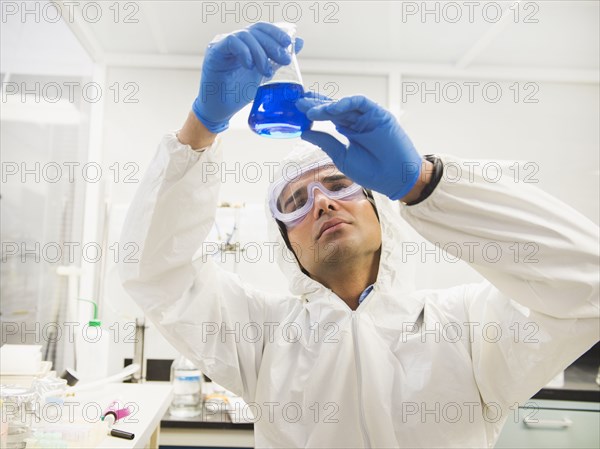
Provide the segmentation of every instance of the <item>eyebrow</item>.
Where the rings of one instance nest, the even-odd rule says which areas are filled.
[[[336,181],[342,179],[349,179],[349,178],[341,173],[340,173],[332,175],[328,176],[327,176],[322,179],[323,182],[331,182]],[[298,193],[305,189],[305,186],[297,189],[292,193],[284,203],[282,209],[285,210],[287,206],[291,203]]]
[[[342,179],[349,179],[348,177],[340,173],[338,174],[332,175],[324,177],[323,180],[324,181],[329,181],[327,182],[336,181]]]

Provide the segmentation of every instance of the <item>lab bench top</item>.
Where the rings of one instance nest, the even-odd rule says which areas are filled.
[[[584,402],[600,402],[600,386],[595,382],[598,374],[598,366],[579,364],[575,364],[565,370],[565,381],[563,387],[551,388],[542,388],[532,399],[542,399]],[[175,417],[166,412],[161,421],[161,428],[182,429],[225,429],[248,430],[253,429],[253,423],[234,423],[227,412],[223,410],[214,411],[203,407],[200,416],[188,418]]]
[[[225,390],[224,388],[213,382],[204,382],[202,386],[202,392],[204,397],[211,396],[228,398],[229,406],[232,410],[231,414],[227,412],[227,406],[223,403],[218,404],[213,402],[211,403],[203,402],[201,410],[199,415],[195,417],[182,417],[174,416],[167,410],[162,418],[161,425],[161,429],[234,429],[235,431],[242,430],[253,430],[253,425],[249,418],[251,419],[251,412],[248,414],[248,407],[242,399]],[[233,421],[231,416],[235,418]]]
[[[160,418],[168,408],[172,397],[172,385],[150,383],[140,384],[123,383],[119,384],[112,384],[105,389],[105,393],[137,405],[136,416],[131,416],[122,423],[116,423],[114,427],[135,434],[135,440],[126,440],[109,436],[97,447],[104,448],[148,448],[158,447],[158,430],[160,426]]]
[[[208,409],[204,404],[200,415],[196,417],[177,417],[173,416],[167,411],[163,417],[161,423],[161,428],[189,428],[218,429],[252,430],[254,425],[250,422],[244,423],[234,423],[227,412],[223,410],[215,411]]]
[[[158,438],[161,418],[170,405],[172,394],[172,384],[163,382],[159,383],[151,382],[142,384],[120,383],[111,383],[92,389],[76,393],[69,401],[74,406],[69,410],[88,410],[87,415],[89,411],[97,412],[105,407],[113,400],[117,400],[131,407],[133,411],[131,415],[115,423],[114,428],[134,434],[135,438],[131,440],[107,436],[95,447],[106,449],[115,448],[125,449],[140,448],[158,448]]]
[[[600,402],[600,385],[595,381],[599,373],[599,368],[597,363],[577,363],[572,365],[565,370],[564,377],[565,381],[563,387],[549,388],[544,388],[537,393],[532,399],[542,399],[572,401],[585,402]]]

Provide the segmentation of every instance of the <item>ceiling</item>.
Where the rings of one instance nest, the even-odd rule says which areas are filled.
[[[338,2],[276,2],[270,10],[267,2],[136,1],[140,8],[124,7],[120,24],[108,19],[86,24],[103,51],[108,54],[201,55],[207,43],[216,35],[244,27],[256,18],[281,20],[285,17],[297,21],[298,34],[307,40],[302,58],[446,64],[456,64],[483,39],[486,45],[475,54],[469,66],[487,65],[516,67],[598,69],[600,64],[599,1],[478,2],[470,9],[467,2],[344,1]],[[133,19],[139,19],[138,23],[124,23],[126,12]],[[499,3],[505,12],[505,18],[500,20]],[[493,34],[487,43],[487,33]]]
[[[215,35],[239,29],[258,19],[279,21],[287,17],[289,21],[296,21],[299,36],[306,40],[301,60],[317,61],[323,64],[339,61],[360,63],[365,69],[376,63],[431,65],[464,69],[490,68],[583,71],[596,83],[600,66],[600,1],[427,2],[418,1],[254,2],[144,1],[118,3],[117,9],[114,2],[61,2],[63,22],[59,24],[20,19],[19,14],[7,16],[2,25],[2,70],[27,67],[27,61],[42,60],[66,70],[81,59],[81,50],[71,44],[61,47],[60,35],[72,30],[91,59],[100,62],[139,65],[139,61],[173,66],[177,60],[199,65],[206,45]],[[55,44],[44,48],[33,44],[40,33]],[[97,11],[86,3],[100,4],[102,17],[95,21]]]

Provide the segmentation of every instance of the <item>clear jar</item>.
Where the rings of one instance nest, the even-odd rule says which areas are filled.
[[[14,385],[0,385],[0,398],[2,403],[1,418],[3,422],[8,422],[5,448],[12,449],[24,449],[26,446],[26,439],[31,436],[31,425],[37,412],[36,407],[38,396],[35,390],[30,388]]]
[[[171,382],[174,384],[173,397],[169,411],[172,416],[183,417],[192,417],[200,415],[202,403],[202,374],[198,368],[189,360],[183,356],[178,357],[180,358],[175,359],[171,367]]]

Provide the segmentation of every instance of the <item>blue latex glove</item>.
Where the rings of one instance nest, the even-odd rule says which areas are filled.
[[[292,61],[285,49],[292,43],[289,35],[275,25],[268,23],[260,22],[241,30],[222,36],[218,36],[207,47],[203,64],[199,94],[192,106],[193,112],[210,132],[219,133],[227,129],[232,116],[253,100],[263,76],[270,77],[279,65],[287,65]],[[303,39],[295,38],[295,52],[299,52],[303,45]]]
[[[302,139],[320,147],[329,155],[340,171],[362,186],[384,194],[393,200],[401,199],[410,191],[417,182],[421,169],[422,159],[407,135],[390,112],[364,96],[354,96],[335,101],[314,93],[308,92],[306,97],[297,101],[296,106],[312,121],[328,120],[333,122],[339,132],[348,138],[349,145],[345,145],[328,133],[309,130],[302,134]]]

